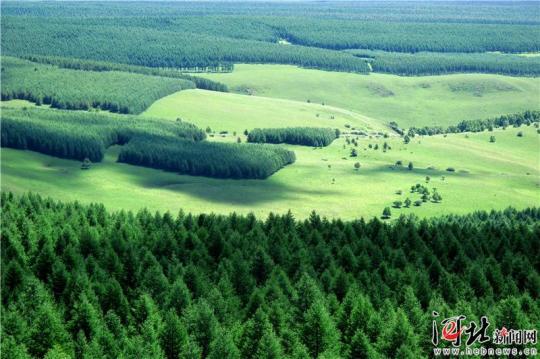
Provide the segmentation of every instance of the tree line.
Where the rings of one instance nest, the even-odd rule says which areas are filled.
[[[112,112],[125,113],[141,113],[157,100],[172,93],[182,90],[195,88],[195,83],[187,79],[150,76],[141,74],[112,71],[106,72],[80,71],[35,63],[25,60],[2,56],[2,81],[1,100],[20,99],[29,100],[39,105],[44,104],[58,109],[85,110],[96,108]]]
[[[388,73],[409,76],[434,75],[449,73],[461,73],[465,72],[482,73],[491,73],[518,76],[538,76],[540,72],[540,57],[508,54],[484,53],[448,53],[432,52],[404,53],[363,50],[351,50],[350,53],[369,62],[374,72]]]
[[[522,125],[529,125],[540,122],[540,111],[534,110],[528,110],[521,113],[502,115],[494,118],[470,120],[464,120],[457,124],[445,128],[438,126],[412,127],[408,129],[407,134],[410,137],[414,137],[414,135],[433,135],[449,133],[474,132],[481,132],[487,130],[492,130],[495,128],[505,128],[509,126],[518,127]]]
[[[294,152],[277,146],[254,144],[245,144],[210,142],[206,141],[194,142],[170,137],[138,136],[125,145],[120,152],[118,161],[140,166],[143,166],[191,175],[221,178],[246,179],[265,179],[283,167],[296,161]]]
[[[61,57],[45,56],[23,56],[24,59],[34,62],[48,64],[63,68],[79,70],[102,72],[107,71],[117,71],[144,74],[145,75],[166,77],[183,79],[193,82],[196,88],[212,91],[224,92],[228,92],[228,88],[225,84],[198,76],[192,76],[183,72],[232,72],[234,67],[233,64],[222,64],[216,67],[194,68],[166,69],[168,68],[154,68],[124,64],[101,61],[95,61],[78,59]]]
[[[285,18],[272,19],[270,23],[279,28],[281,36],[294,44],[335,50],[356,49],[381,50],[391,52],[415,53],[422,52],[438,52],[461,53],[490,52],[500,51],[509,53],[536,52],[540,50],[540,41],[535,34],[538,30],[538,24],[496,24],[451,22],[439,21],[435,22],[401,21],[344,21],[340,19],[329,19],[322,21],[316,18],[298,17],[293,20]]]
[[[296,145],[300,145],[316,147],[322,147],[330,145],[338,136],[338,132],[334,129],[328,128],[300,127],[291,127],[289,128],[257,128],[250,131],[247,136],[247,141],[257,143],[272,143],[276,144],[283,143]]]
[[[94,358],[98,357],[193,358],[427,358],[432,355],[431,330],[434,310],[443,318],[463,314],[471,321],[485,315],[490,319],[489,336],[495,328],[535,329],[540,321],[538,239],[540,232],[540,209],[477,212],[460,216],[450,215],[422,220],[410,215],[385,224],[375,218],[350,221],[322,218],[314,213],[307,219],[295,219],[292,214],[270,215],[264,219],[232,213],[228,216],[209,214],[130,212],[109,212],[101,204],[62,203],[33,194],[17,195],[1,192],[2,216],[2,354],[7,358]]]

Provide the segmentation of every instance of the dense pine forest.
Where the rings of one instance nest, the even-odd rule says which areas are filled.
[[[289,128],[267,128],[261,129],[257,128],[250,131],[247,137],[248,142],[261,143],[272,143],[276,144],[283,143],[308,146],[317,147],[322,147],[330,145],[339,135],[339,130],[335,129],[325,128],[301,127],[293,127]]]
[[[138,136],[124,146],[119,154],[118,161],[127,163],[191,175],[221,178],[244,179],[265,179],[283,167],[295,162],[295,156],[294,152],[280,147],[271,145],[224,143],[206,141],[198,142],[189,141],[170,137]]]
[[[463,314],[473,320],[487,314],[491,323],[488,334],[495,328],[537,328],[540,324],[539,289],[540,209],[477,212],[464,216],[449,216],[420,220],[414,217],[402,217],[389,224],[376,219],[347,222],[322,218],[314,213],[307,220],[295,220],[291,214],[271,215],[264,219],[233,214],[229,216],[139,212],[109,212],[101,205],[62,203],[30,194],[21,196],[2,192],[2,357],[11,358],[102,358],[398,358],[426,358],[431,350],[431,313],[436,310],[442,317]]]
[[[185,89],[195,88],[194,82],[188,80],[112,71],[108,72],[79,71],[38,64],[16,58],[2,57],[2,81],[1,94],[2,100],[19,99],[25,99],[36,103],[49,105],[54,108],[76,110],[86,110],[90,108],[97,108],[113,112],[126,113],[140,113],[158,99],[175,92]]]
[[[231,64],[224,65],[216,68],[212,67],[196,68],[187,68],[173,69],[155,68],[138,66],[100,61],[84,60],[71,58],[48,56],[27,56],[25,59],[38,63],[50,64],[62,68],[90,71],[96,71],[100,72],[107,71],[116,71],[136,73],[147,75],[176,78],[187,80],[193,82],[197,88],[213,91],[228,92],[227,85],[204,78],[187,74],[182,71],[197,72],[231,72],[235,66]]]
[[[481,53],[447,53],[433,52],[403,53],[366,50],[349,50],[349,52],[369,62],[374,72],[387,73],[409,76],[431,75],[453,73],[461,73],[465,72],[502,74],[516,76],[540,76],[540,57],[534,56],[530,57],[519,54]]]
[[[522,53],[540,51],[538,8],[534,2],[515,4],[505,2],[456,4],[419,2],[411,4],[391,2],[342,2],[333,4],[319,3],[258,3],[248,2],[195,4],[191,2],[178,2],[140,5],[135,12],[129,4],[118,2],[105,7],[98,3],[68,4],[43,3],[30,5],[7,1],[2,3],[2,48],[4,54],[15,56],[51,56],[103,61],[149,67],[191,69],[210,68],[213,72],[228,69],[232,63],[268,63],[291,64],[322,69],[365,73],[371,71],[365,59],[343,51],[349,49],[382,50],[399,54],[377,55],[371,70],[403,74],[428,74],[450,72],[482,72],[535,75],[540,72],[540,59],[489,54],[485,52]],[[424,55],[410,56],[419,52],[436,52],[434,59]]]

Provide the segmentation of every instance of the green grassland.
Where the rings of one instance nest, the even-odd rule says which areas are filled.
[[[503,208],[509,205],[521,208],[538,204],[540,199],[539,138],[535,128],[531,126],[518,129],[512,128],[468,135],[462,134],[416,138],[405,146],[398,137],[359,139],[358,158],[348,158],[352,145],[345,145],[345,138],[340,138],[326,148],[320,149],[298,146],[285,146],[296,152],[298,162],[281,170],[266,180],[220,180],[201,177],[184,176],[115,162],[119,147],[109,149],[104,162],[93,165],[89,171],[80,171],[80,162],[60,159],[32,152],[2,148],[2,189],[17,192],[34,191],[63,200],[78,200],[82,202],[101,202],[112,209],[137,209],[143,207],[155,210],[228,213],[232,211],[265,215],[270,211],[282,213],[290,209],[298,217],[306,217],[312,209],[326,216],[346,218],[379,216],[384,206],[391,206],[392,202],[410,197],[413,201],[419,199],[419,194],[410,194],[408,189],[418,182],[438,189],[444,200],[440,203],[425,203],[419,207],[392,209],[394,215],[412,213],[422,216],[429,216],[447,213],[466,213],[479,209]],[[385,140],[393,148],[385,153],[380,150]],[[404,161],[404,168],[398,170],[392,166],[398,160]],[[379,150],[368,149],[370,143],[379,143]],[[405,168],[409,161],[413,161],[415,169],[410,171]],[[358,172],[354,170],[353,165],[357,160],[362,166]],[[446,172],[446,167],[455,167],[456,173]],[[489,143],[490,135],[495,135],[496,143]],[[232,136],[226,136],[220,141],[233,141]],[[430,184],[425,184],[425,176],[431,176]],[[517,131],[523,131],[524,137],[517,137]],[[395,193],[399,190],[403,191],[402,196]]]
[[[290,100],[279,99],[255,96],[250,96],[228,93],[221,93],[197,89],[178,92],[158,100],[145,111],[143,115],[173,120],[180,118],[204,128],[208,126],[216,132],[225,131],[242,133],[245,129],[249,130],[258,127],[290,127],[301,126],[342,128],[347,124],[360,129],[371,130],[381,130],[385,127],[376,120],[361,115],[354,112],[335,107]]]
[[[204,76],[226,83],[235,93],[221,93],[197,89],[181,91],[155,101],[142,115],[171,121],[181,118],[202,128],[211,127],[210,141],[235,141],[238,136],[245,142],[244,130],[259,127],[286,127],[305,126],[338,128],[344,132],[354,128],[368,131],[373,137],[360,137],[357,158],[349,157],[352,146],[342,137],[323,149],[299,146],[283,146],[296,152],[297,161],[264,180],[227,180],[187,176],[124,164],[116,163],[118,148],[108,149],[105,162],[93,165],[90,171],[81,171],[79,162],[59,159],[36,153],[2,148],[2,189],[18,192],[36,191],[59,199],[102,202],[113,209],[137,209],[143,207],[155,210],[228,213],[232,211],[265,215],[271,211],[281,213],[291,209],[296,216],[305,217],[313,210],[332,217],[352,218],[380,215],[384,207],[408,197],[414,202],[420,195],[407,192],[416,182],[437,188],[443,199],[442,203],[425,203],[419,207],[393,209],[393,214],[412,213],[422,216],[431,216],[446,213],[466,213],[478,209],[504,208],[510,205],[521,208],[538,204],[540,199],[540,140],[535,127],[510,128],[474,134],[452,134],[447,136],[415,137],[407,146],[385,126],[392,119],[402,127],[428,125],[452,125],[463,119],[473,119],[539,108],[539,79],[474,74],[420,77],[403,77],[379,74],[363,75],[302,69],[291,66],[259,65],[238,65],[231,74],[208,74]],[[8,101],[3,106],[32,106],[27,101]],[[375,137],[375,132],[390,132],[390,138]],[[392,149],[384,153],[381,147],[386,140]],[[399,160],[403,162],[403,169],[392,167]],[[406,167],[411,160],[415,169],[409,172]],[[368,144],[379,145],[379,150],[368,149]],[[357,172],[353,166],[358,161],[362,166]],[[447,167],[455,167],[456,173],[446,172]],[[495,135],[496,143],[489,143],[490,135]],[[425,176],[431,176],[430,184],[425,184]],[[517,137],[517,131],[523,131],[524,137]]]
[[[484,118],[509,113],[519,112],[529,109],[540,109],[540,79],[484,74],[459,74],[436,76],[403,77],[385,74],[374,74],[366,75],[347,73],[321,71],[281,65],[236,65],[233,73],[215,74],[206,74],[205,77],[225,83],[233,92],[302,101],[310,99],[312,103],[321,103],[354,111],[384,122],[395,121],[402,127],[436,125],[445,126],[455,124],[462,120]]]

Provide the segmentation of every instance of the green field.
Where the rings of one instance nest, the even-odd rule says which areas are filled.
[[[143,113],[147,116],[173,120],[179,118],[203,128],[210,126],[213,131],[225,131],[242,133],[246,129],[252,129],[258,127],[290,127],[301,126],[342,128],[347,124],[359,129],[374,130],[385,130],[385,126],[378,121],[351,111],[330,106],[290,100],[216,92],[201,90],[187,90],[170,95],[157,101]]]
[[[496,143],[489,143],[490,132],[414,138],[408,146],[385,125],[393,120],[403,127],[414,125],[451,125],[463,119],[473,119],[538,108],[539,79],[484,75],[456,75],[421,77],[403,77],[377,74],[363,75],[303,69],[290,66],[262,65],[238,65],[231,74],[205,74],[206,77],[226,83],[236,93],[221,93],[197,89],[181,91],[155,101],[142,115],[171,121],[178,118],[212,130],[209,141],[245,141],[244,130],[259,127],[289,127],[302,126],[338,128],[345,133],[353,129],[365,130],[373,137],[359,137],[358,158],[348,157],[354,145],[346,144],[343,136],[324,149],[299,146],[284,146],[295,151],[298,160],[265,180],[229,180],[184,176],[115,162],[119,149],[110,149],[103,163],[94,164],[90,171],[81,171],[79,162],[58,159],[40,154],[3,148],[2,153],[2,189],[18,192],[36,191],[59,199],[102,202],[113,209],[137,209],[145,206],[152,210],[228,213],[233,210],[242,213],[253,212],[259,215],[290,210],[298,217],[305,217],[313,210],[330,217],[354,218],[380,215],[384,207],[409,196],[413,202],[420,197],[407,191],[418,182],[438,189],[444,200],[440,203],[425,203],[419,207],[393,209],[393,214],[412,213],[422,216],[431,216],[446,213],[466,213],[479,209],[503,208],[510,205],[520,208],[537,205],[540,199],[540,140],[535,127],[495,129]],[[3,106],[33,106],[25,101],[8,101]],[[392,149],[384,153],[381,148],[386,140]],[[398,159],[403,162],[403,169],[392,168]],[[376,132],[390,133],[390,138],[377,137]],[[405,169],[410,160],[414,163],[414,171]],[[354,162],[360,162],[362,168],[355,172]],[[456,173],[446,172],[447,167],[455,167]],[[430,184],[425,183],[425,176],[431,176]],[[378,143],[379,150],[367,148]],[[523,131],[524,137],[517,137],[517,131]]]
[[[290,209],[297,217],[306,217],[312,209],[326,216],[348,218],[380,215],[384,206],[391,206],[392,202],[410,197],[413,201],[419,198],[418,194],[410,195],[407,190],[416,183],[425,184],[425,176],[431,176],[429,188],[436,187],[444,200],[440,203],[425,203],[420,207],[393,209],[393,214],[412,213],[422,216],[429,216],[447,213],[466,213],[478,209],[505,208],[510,204],[518,208],[537,205],[540,198],[538,135],[533,126],[517,129],[495,130],[496,143],[489,143],[491,133],[461,134],[416,138],[405,146],[399,138],[359,139],[358,159],[348,158],[351,146],[344,147],[345,139],[341,138],[328,147],[321,149],[287,145],[297,153],[297,162],[265,180],[221,180],[199,177],[184,176],[114,162],[118,149],[110,149],[103,163],[95,164],[90,171],[81,171],[79,162],[59,159],[36,153],[2,148],[2,189],[17,192],[34,191],[63,200],[76,200],[84,202],[101,202],[112,209],[137,209],[145,206],[152,210],[229,213],[233,210],[242,213],[252,212],[264,216],[270,211],[283,213]],[[397,160],[414,163],[414,170],[391,168]],[[384,154],[381,148],[385,140],[393,148]],[[370,144],[379,143],[379,150],[365,149]],[[353,165],[358,160],[362,166],[358,172],[354,170]],[[445,172],[446,167],[455,167],[456,173]],[[517,131],[523,131],[525,137],[516,137]],[[403,195],[395,194],[397,190],[403,190]],[[230,136],[220,140],[233,140]]]
[[[455,124],[462,120],[483,118],[526,110],[540,109],[540,79],[482,74],[461,74],[437,76],[404,77],[384,74],[375,74],[365,75],[304,69],[292,66],[276,65],[237,65],[232,73],[204,75],[210,79],[219,81],[228,85],[230,90],[240,93],[302,101],[309,99],[314,103],[321,103],[354,111],[385,122],[396,121],[401,127],[437,125],[445,126]]]

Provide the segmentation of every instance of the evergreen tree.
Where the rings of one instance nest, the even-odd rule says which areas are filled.
[[[230,333],[222,330],[217,335],[216,339],[211,343],[208,359],[240,359],[241,357],[240,352],[236,346],[232,338]]]
[[[368,337],[359,329],[352,338],[351,344],[350,357],[360,359],[374,359],[380,357],[372,346],[370,342]]]
[[[50,303],[43,303],[37,310],[36,316],[32,321],[32,325],[27,346],[29,354],[36,357],[42,357],[51,349],[57,345],[66,350],[71,351],[72,349],[71,343],[67,332],[59,314],[54,309]]]
[[[262,338],[260,339],[255,357],[262,359],[278,359],[283,358],[284,354],[279,340],[275,334],[272,329],[266,329],[263,334]]]
[[[216,319],[212,309],[205,300],[201,300],[187,309],[185,316],[188,332],[193,336],[196,342],[201,348],[203,357],[207,356],[209,352],[211,343],[216,337],[219,328],[219,324]]]
[[[321,354],[326,351],[337,354],[339,353],[340,349],[339,333],[336,329],[335,325],[331,316],[321,301],[317,301],[311,306],[305,314],[305,318],[302,327],[302,338],[312,357],[316,358]]]
[[[409,208],[412,202],[408,197],[407,197],[404,202],[405,207]]]
[[[182,352],[188,346],[188,335],[185,328],[176,314],[173,310],[169,310],[165,316],[163,329],[160,335],[160,344],[167,359],[175,359],[179,358]]]

